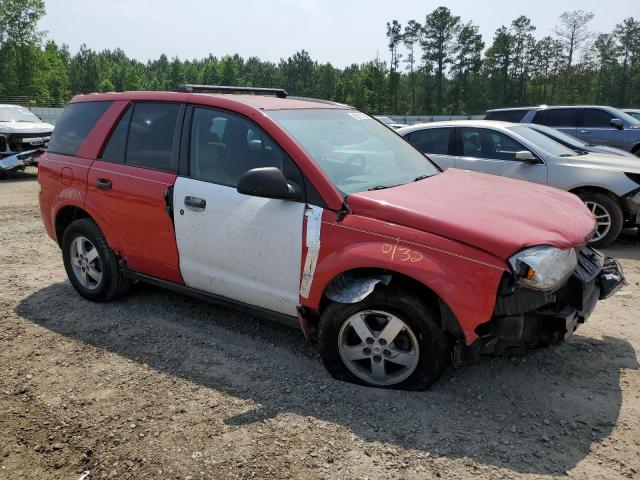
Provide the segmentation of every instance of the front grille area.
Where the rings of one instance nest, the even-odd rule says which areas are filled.
[[[30,150],[41,147],[47,147],[51,133],[52,132],[45,132],[43,133],[29,133],[11,134],[7,136],[5,141],[7,144],[9,151],[17,153]],[[4,151],[1,147],[0,151]],[[7,148],[3,149],[7,151]]]

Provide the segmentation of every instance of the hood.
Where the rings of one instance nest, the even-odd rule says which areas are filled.
[[[562,161],[578,166],[613,171],[635,173],[640,174],[640,158],[633,155],[628,157],[613,154],[599,153],[590,153],[583,155],[561,158]]]
[[[474,246],[505,260],[522,248],[539,245],[550,245],[564,249],[584,244],[595,227],[595,222],[590,212],[575,195],[547,186],[508,178],[448,168],[445,172],[423,180],[382,190],[351,194],[347,200],[352,213],[369,216],[449,238]]]
[[[617,148],[613,147],[598,145],[589,145],[589,148],[592,152],[599,153],[611,154],[624,157],[635,158],[640,162],[640,159],[630,152]]]
[[[0,122],[0,133],[5,134],[11,134],[32,133],[36,134],[49,133],[53,132],[54,126],[50,124],[42,122],[38,123],[18,122]]]

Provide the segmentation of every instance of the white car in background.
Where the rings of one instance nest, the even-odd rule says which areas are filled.
[[[39,156],[48,145],[54,126],[41,120],[29,110],[21,106],[4,104],[0,104],[0,178],[4,177],[10,172],[23,169],[29,165],[35,165]]]

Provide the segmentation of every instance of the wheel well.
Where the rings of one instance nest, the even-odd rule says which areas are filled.
[[[581,192],[582,193],[600,193],[608,196],[617,202],[619,202],[619,197],[614,193],[606,189],[601,187],[591,186],[581,186],[583,187],[578,187],[569,191],[572,193],[579,196]]]
[[[636,144],[632,147],[631,152],[632,153],[636,155],[639,155],[640,153],[640,143],[639,143],[637,144]]]
[[[455,338],[464,338],[461,328],[457,319],[446,303],[432,290],[422,283],[409,276],[393,271],[382,269],[362,268],[364,269],[356,269],[343,272],[340,275],[347,273],[356,275],[370,275],[374,274],[391,276],[390,284],[401,285],[403,289],[424,300],[435,309],[437,320],[440,328],[447,332]],[[322,296],[319,311],[321,313],[331,301],[325,294],[328,287],[334,279],[326,285]]]
[[[91,216],[84,210],[79,207],[73,206],[66,206],[59,210],[56,216],[55,224],[56,238],[59,245],[61,245],[64,232],[73,221],[83,218],[91,218]]]

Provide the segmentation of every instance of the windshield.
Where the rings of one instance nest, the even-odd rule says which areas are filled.
[[[622,120],[631,125],[640,125],[640,120],[639,120],[633,116],[620,110],[613,108],[612,108],[610,113],[614,114],[616,118],[618,118]]]
[[[577,152],[561,144],[539,132],[527,126],[514,126],[512,127],[506,127],[511,131],[522,137],[540,149],[553,156],[575,156]]]
[[[579,150],[583,150],[588,144],[572,136],[561,131],[557,130],[553,128],[540,125],[537,125],[529,127],[547,136],[560,142],[564,142],[571,147]]]
[[[27,109],[22,107],[4,106],[0,106],[0,122],[15,122],[36,123],[40,123],[40,119]]]
[[[352,193],[404,184],[422,178],[436,174],[440,171],[422,154],[396,133],[367,115],[352,109],[307,109],[303,110],[277,110],[266,112],[291,135],[313,158],[341,192],[347,195]]]

